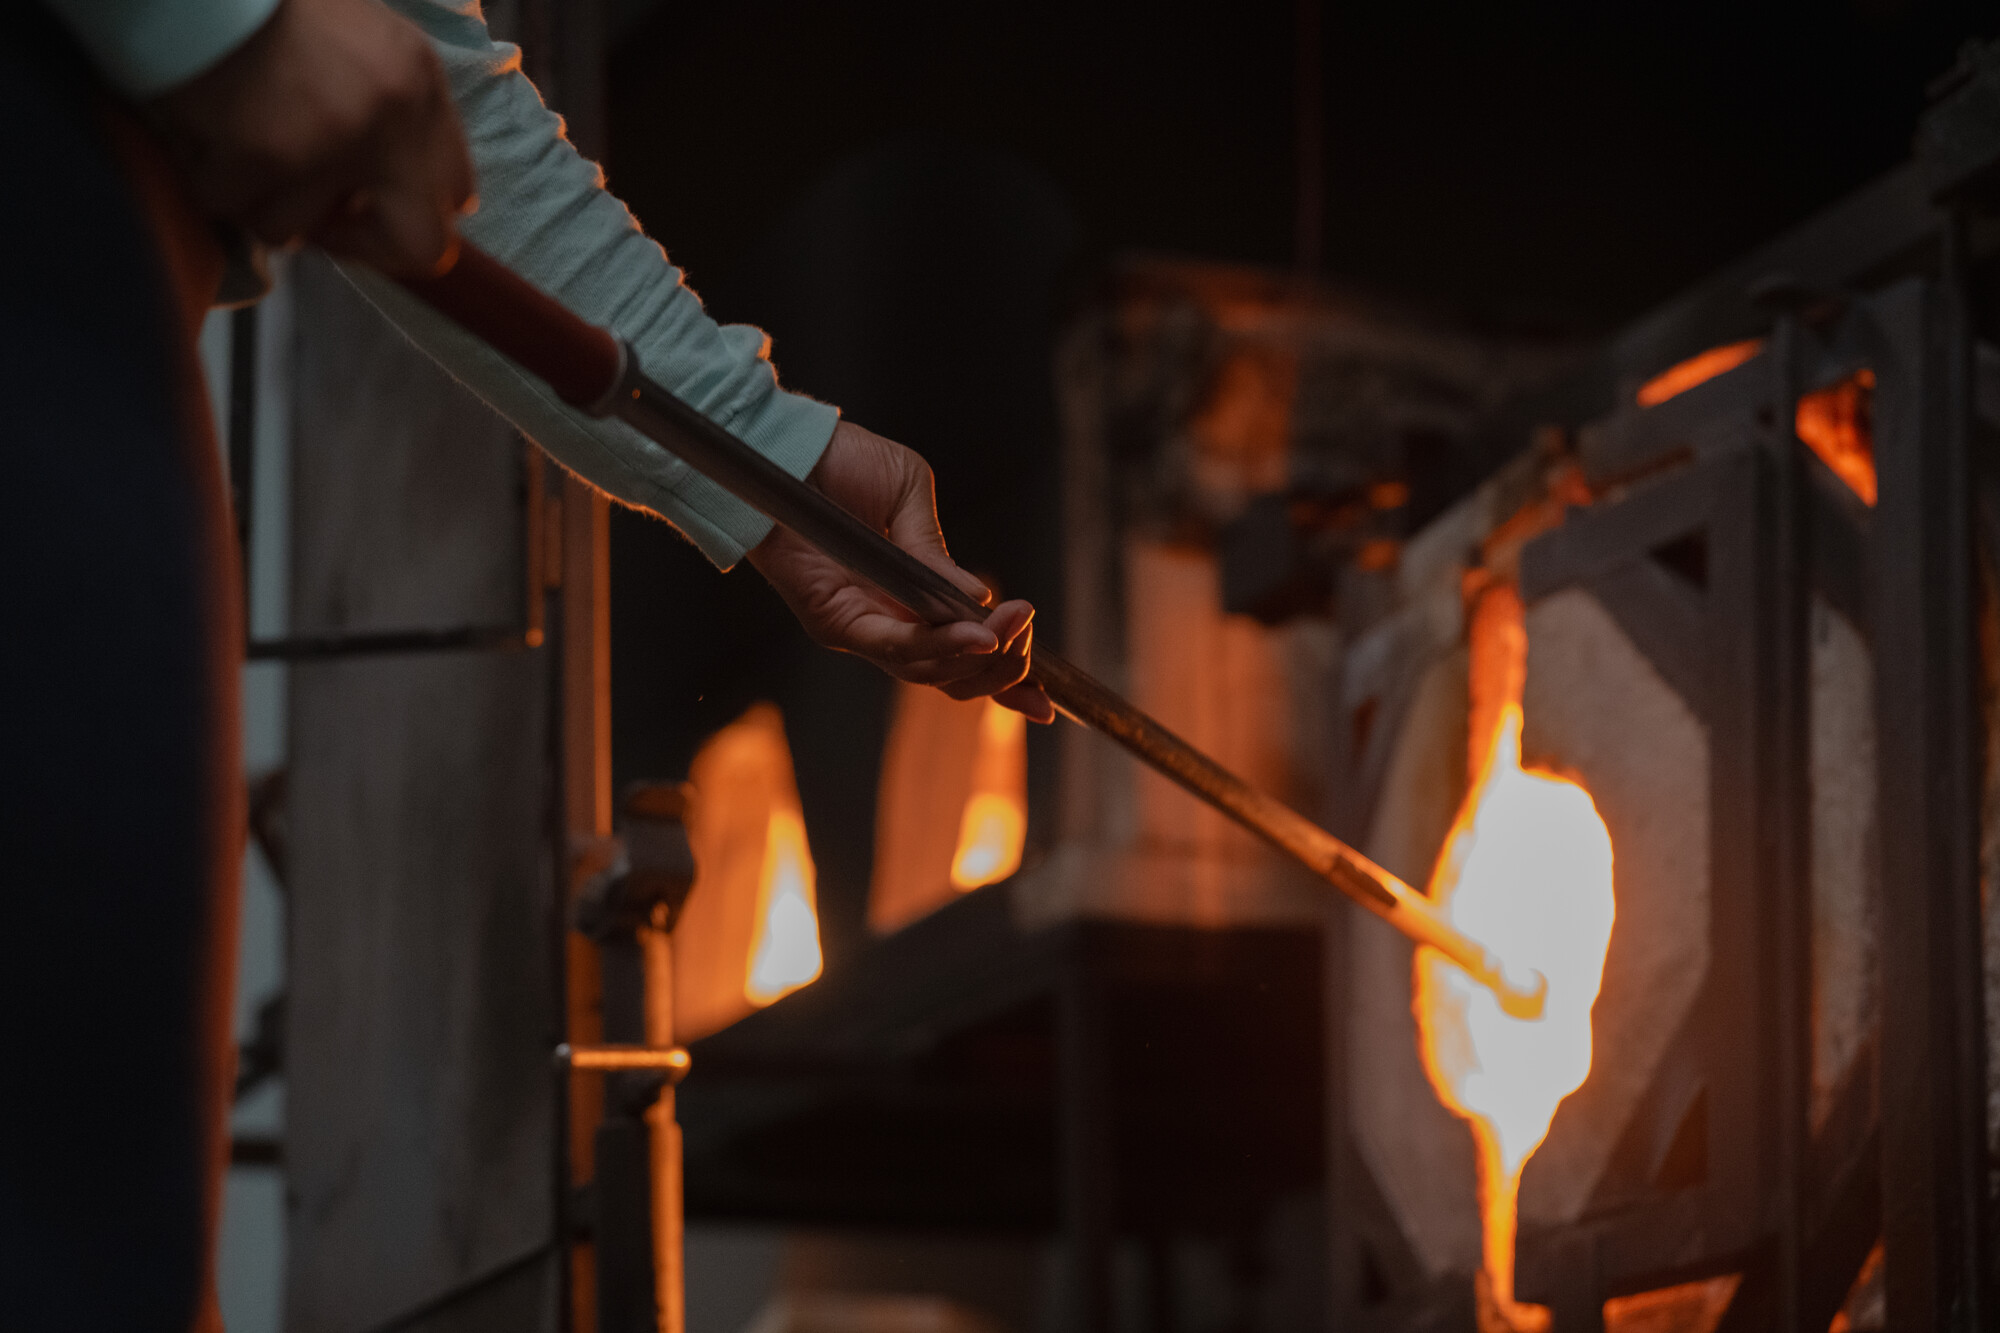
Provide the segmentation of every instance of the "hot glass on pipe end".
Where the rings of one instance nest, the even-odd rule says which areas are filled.
[[[1499,964],[1485,980],[1493,991],[1503,1013],[1518,1020],[1533,1021],[1542,1018],[1546,1003],[1548,984],[1546,975],[1529,968],[1523,977]]]
[[[1546,976],[1533,968],[1510,968],[1497,953],[1465,934],[1440,911],[1436,904],[1391,874],[1353,856],[1352,862],[1393,906],[1384,911],[1371,899],[1364,902],[1412,940],[1435,949],[1493,992],[1503,1013],[1518,1020],[1535,1021],[1544,1015],[1548,985]]]

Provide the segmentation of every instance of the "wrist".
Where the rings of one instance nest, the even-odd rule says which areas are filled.
[[[195,7],[169,0],[141,0],[137,4],[108,5],[99,0],[44,0],[88,52],[94,65],[117,90],[136,100],[152,98],[195,79],[237,51],[268,23],[281,0],[218,0]]]

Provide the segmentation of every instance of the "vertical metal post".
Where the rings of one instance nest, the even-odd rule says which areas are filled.
[[[602,867],[597,853],[612,833],[609,664],[608,500],[577,478],[564,473],[560,501],[560,647],[563,820],[566,845],[558,850],[571,895]],[[600,0],[521,0],[518,25],[527,71],[551,106],[564,114],[568,136],[582,154],[601,160],[604,154],[603,23]],[[575,932],[565,933],[566,1037],[575,1046],[602,1040],[602,993],[597,949]],[[584,1186],[594,1177],[594,1133],[604,1111],[604,1076],[593,1072],[571,1072],[566,1109],[571,1188]],[[593,1243],[580,1239],[571,1245],[569,1327],[576,1333],[597,1328],[597,1278]]]
[[[683,1147],[676,1115],[676,1088],[669,1084],[648,1112],[652,1190],[652,1230],[659,1333],[685,1333]],[[654,1047],[675,1046],[674,973],[671,933],[656,925],[642,928],[638,936],[644,953],[645,1041]]]
[[[1759,786],[1762,790],[1758,856],[1764,872],[1771,947],[1767,1003],[1773,1022],[1771,1075],[1773,1227],[1776,1235],[1774,1324],[1779,1333],[1807,1333],[1801,1303],[1806,1244],[1810,1076],[1811,869],[1808,776],[1810,682],[1809,609],[1810,533],[1802,449],[1794,427],[1805,335],[1795,314],[1778,318],[1770,344],[1772,374],[1766,484],[1760,527],[1764,533],[1760,586],[1762,610],[1755,632],[1761,637]]]
[[[629,788],[620,816],[619,856],[610,872],[591,879],[575,903],[577,933],[597,943],[601,965],[602,1031],[611,1047],[671,1057],[669,1063],[611,1069],[604,1082],[604,1112],[594,1131],[595,1172],[590,1191],[594,1215],[595,1333],[680,1333],[684,1325],[681,1238],[680,1137],[674,1115],[673,1088],[688,1066],[686,1053],[673,1044],[671,933],[696,876],[685,824],[689,792],[683,784],[647,783]],[[571,1047],[570,1068],[587,1066],[589,1051]]]
[[[658,1333],[654,1262],[650,1121],[657,1092],[656,1076],[646,1071],[619,1071],[603,1076],[605,1109],[593,1133],[594,1170],[590,1188],[594,1220],[592,1239],[596,1288],[595,1333]],[[589,931],[596,942],[600,966],[603,1035],[606,1042],[622,1045],[644,1045],[647,1026],[645,958],[639,933],[629,921],[619,920]]]
[[[230,318],[230,357],[227,422],[225,437],[230,491],[244,590],[246,624],[249,612],[250,544],[252,527],[258,363],[257,351],[258,333],[257,305],[252,304],[233,311]]]
[[[574,476],[563,479],[561,621],[563,772],[569,894],[573,895],[602,866],[596,852],[612,835],[609,663],[608,500]],[[566,933],[567,1039],[576,1046],[602,1041],[602,981],[597,950],[580,933]],[[568,1103],[572,1186],[586,1186],[595,1175],[594,1136],[604,1111],[604,1075],[581,1071],[571,1074]],[[578,1333],[597,1327],[595,1254],[591,1241],[581,1240],[572,1247],[572,1327]]]
[[[564,702],[566,803],[569,828],[582,850],[612,834],[609,581],[608,550],[609,503],[606,496],[570,474],[563,479],[562,524],[562,559],[563,661],[567,688]]]
[[[1886,364],[1878,368],[1875,634],[1883,864],[1882,1160],[1889,1327],[1967,1333],[1994,1327],[1989,1258],[1978,842],[1980,819],[1969,428],[1969,332],[1955,281],[1959,238],[1946,227],[1946,283],[1911,278],[1876,301]]]
[[[1772,790],[1763,756],[1772,716],[1767,626],[1771,616],[1767,517],[1772,471],[1763,450],[1746,450],[1719,461],[1713,478],[1714,516],[1708,528],[1709,598],[1714,631],[1710,661],[1711,815],[1710,971],[1701,1002],[1703,1084],[1706,1106],[1705,1195],[1723,1235],[1712,1242],[1721,1249],[1752,1249],[1769,1235],[1768,1208],[1776,1178],[1773,1086],[1749,1071],[1770,1071],[1777,1060],[1771,1009],[1772,915],[1766,908],[1772,871],[1763,839]]]

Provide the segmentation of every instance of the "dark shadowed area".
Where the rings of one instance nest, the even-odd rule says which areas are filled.
[[[616,34],[610,86],[610,179],[722,317],[766,327],[786,382],[923,451],[939,470],[940,512],[959,559],[1039,603],[1045,638],[1061,624],[1051,349],[1062,314],[1114,254],[1138,248],[1282,267],[1294,259],[1299,11],[1283,0],[1191,10],[1085,3],[827,5],[777,1],[752,7],[627,3]],[[1591,334],[1611,328],[1905,158],[1926,88],[1965,38],[1997,27],[1981,5],[1874,1],[1812,5],[1426,4],[1324,7],[1320,40],[1324,274],[1332,281],[1418,300],[1490,329]],[[783,707],[821,876],[822,917],[830,961],[861,931],[887,684],[868,668],[814,651],[748,570],[721,577],[662,524],[622,514],[613,529],[615,766],[619,779],[680,776],[701,739],[759,698]]]

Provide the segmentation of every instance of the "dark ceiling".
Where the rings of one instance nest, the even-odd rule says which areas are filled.
[[[1991,8],[1965,2],[1613,3],[1521,2],[1322,5],[1327,267],[1334,273],[1504,316],[1604,324],[1620,321],[1901,159],[1931,80],[1966,37],[2000,30]],[[1038,0],[1006,5],[778,0],[747,7],[663,2],[623,24],[611,67],[613,183],[698,280],[721,286],[788,209],[843,159],[899,133],[924,132],[1016,160],[1046,177],[1076,211],[1085,261],[1134,246],[1263,263],[1288,263],[1293,244],[1296,4],[1282,0],[1191,7]]]

